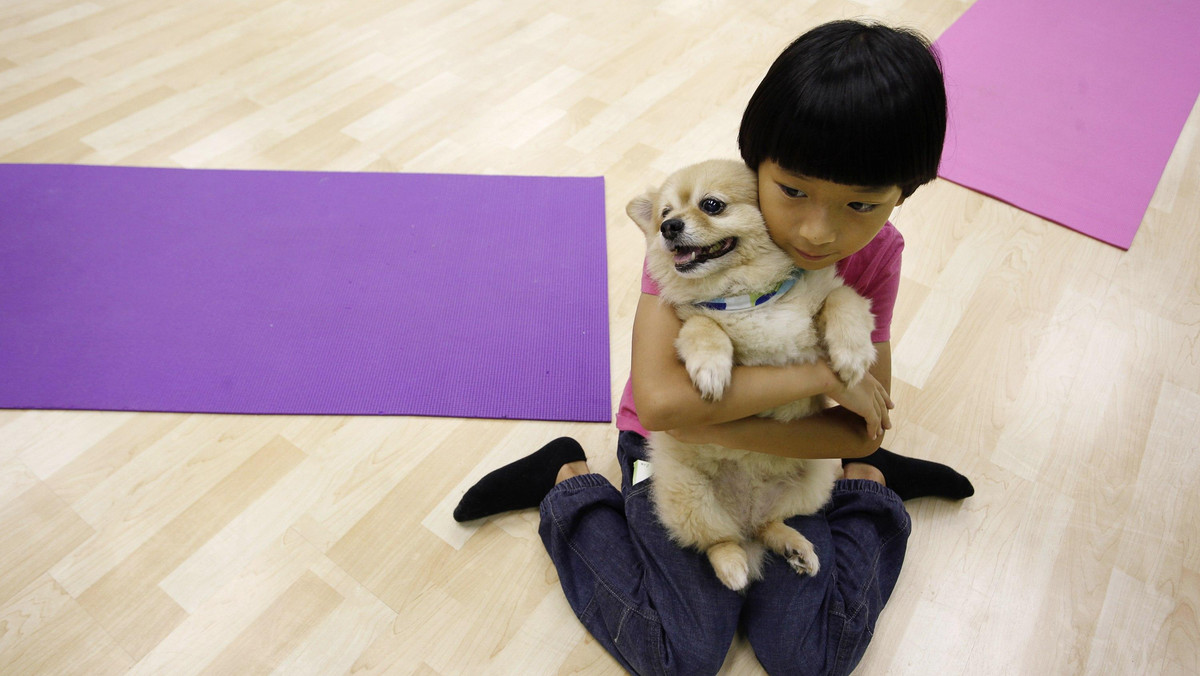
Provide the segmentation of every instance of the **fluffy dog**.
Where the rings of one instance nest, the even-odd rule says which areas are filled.
[[[826,359],[849,386],[859,382],[876,358],[870,336],[874,324],[868,301],[843,284],[832,266],[818,271],[798,271],[789,256],[771,241],[757,203],[757,175],[739,161],[712,160],[678,170],[660,187],[630,201],[626,211],[647,235],[647,271],[661,288],[660,300],[674,307],[683,325],[675,347],[696,388],[708,400],[719,400],[730,382],[732,365],[781,365]],[[658,516],[678,543],[705,551],[721,583],[738,591],[760,575],[764,546],[784,557],[799,574],[816,575],[820,563],[810,541],[782,520],[794,515],[815,513],[828,499],[841,466],[838,460],[803,460],[732,449],[710,444],[685,444],[664,433],[653,433],[648,441],[655,483],[651,493]],[[826,407],[823,396],[796,401],[760,415],[786,421],[810,415]]]

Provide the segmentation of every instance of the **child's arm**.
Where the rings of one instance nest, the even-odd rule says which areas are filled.
[[[826,363],[775,367],[735,366],[730,385],[719,402],[706,402],[693,385],[674,348],[681,324],[674,311],[652,294],[642,294],[635,317],[633,332],[632,377],[634,399],[642,425],[651,430],[671,430],[676,435],[693,436],[716,424],[738,422],[717,432],[737,442],[730,446],[790,455],[794,453],[774,445],[773,436],[783,432],[753,424],[760,419],[741,420],[761,412],[804,397],[826,394],[872,420],[864,426],[863,418],[843,409],[836,408],[800,422],[812,439],[811,457],[853,457],[873,441],[878,447],[878,440],[865,438],[866,427],[888,427],[886,386],[890,383],[890,355],[881,356],[873,373],[886,373],[886,384],[869,377],[853,391],[847,391]],[[737,430],[752,429],[744,439]]]
[[[672,308],[661,302],[657,296],[643,293],[638,305],[633,325],[631,377],[635,403],[640,421],[648,430],[663,430],[714,424],[740,419],[801,398],[821,394],[834,387],[838,379],[826,363],[781,367],[734,366],[732,379],[721,400],[712,403],[703,399],[677,355],[674,344],[682,325]]]
[[[813,416],[785,423],[765,418],[749,417],[724,423],[669,430],[669,433],[684,441],[696,443],[716,443],[727,447],[798,458],[854,458],[869,455],[879,448],[883,440],[882,431],[872,438],[861,416],[839,405]],[[883,388],[890,386],[891,357],[890,343],[875,343],[879,356],[871,371],[871,376]],[[883,429],[891,427],[884,412]],[[885,405],[890,406],[890,398]]]

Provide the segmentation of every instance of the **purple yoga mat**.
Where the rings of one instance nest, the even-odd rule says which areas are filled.
[[[40,165],[0,165],[0,407],[274,414],[387,414],[587,421],[611,420],[603,179],[495,176],[202,170]]]
[[[950,121],[941,176],[1118,247],[1128,250],[1200,90],[1200,0],[979,0],[936,42],[944,63],[950,109]]]

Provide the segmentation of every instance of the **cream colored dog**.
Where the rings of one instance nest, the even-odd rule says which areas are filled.
[[[674,307],[683,325],[675,346],[694,384],[706,399],[719,400],[730,382],[733,365],[779,365],[827,359],[847,385],[857,384],[877,356],[870,337],[874,324],[868,301],[843,284],[832,266],[816,271],[798,271],[789,256],[772,242],[757,205],[757,175],[739,161],[711,160],[676,171],[661,188],[631,200],[626,211],[647,235],[647,271],[660,287],[660,299]],[[732,449],[710,444],[686,444],[664,433],[652,433],[649,446],[654,473],[653,500],[659,517],[678,543],[705,551],[721,582],[737,591],[759,577],[764,546],[783,556],[798,573],[816,575],[820,562],[809,540],[782,521],[789,516],[815,513],[828,499],[841,466],[838,460],[803,460]],[[793,402],[760,415],[786,421],[810,415],[827,406],[822,396]]]

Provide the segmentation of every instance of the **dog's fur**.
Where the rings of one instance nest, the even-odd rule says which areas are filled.
[[[675,346],[696,387],[706,399],[719,400],[730,381],[733,364],[779,365],[827,359],[847,385],[857,384],[877,356],[870,337],[874,324],[868,301],[843,284],[833,267],[803,273],[789,292],[767,303],[745,311],[718,311],[693,305],[713,298],[768,291],[794,271],[791,257],[772,242],[757,204],[757,175],[739,161],[712,160],[678,170],[660,187],[630,201],[626,211],[647,235],[647,270],[660,287],[660,300],[673,306],[684,323]],[[816,575],[820,562],[809,540],[782,521],[793,515],[814,513],[826,503],[840,469],[839,460],[802,460],[726,448],[711,444],[685,444],[664,433],[652,433],[648,444],[655,475],[652,496],[659,517],[677,542],[706,552],[720,581],[736,591],[760,576],[764,545],[784,557],[798,573]],[[786,421],[810,415],[827,406],[822,396],[779,407],[760,415]],[[714,213],[716,203],[704,200],[715,199],[725,206]]]

